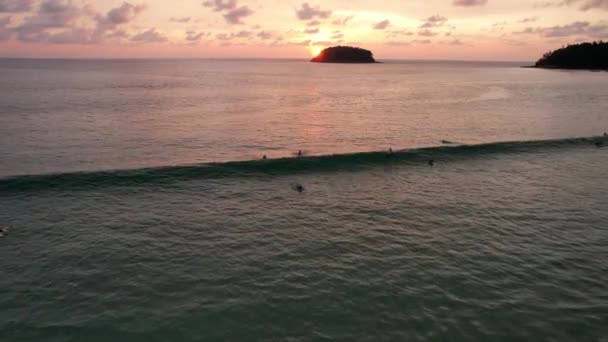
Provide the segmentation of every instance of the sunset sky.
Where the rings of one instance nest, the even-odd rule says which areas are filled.
[[[371,49],[379,59],[533,60],[545,52],[569,43],[593,40],[608,39],[608,0],[322,0],[304,1],[282,0],[107,0],[0,0],[0,57],[88,57],[94,58],[159,57],[245,58],[250,57],[289,58],[307,58],[326,46],[344,44]]]

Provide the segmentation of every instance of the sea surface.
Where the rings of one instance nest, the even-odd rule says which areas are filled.
[[[0,230],[0,333],[0,341],[177,341],[608,341],[608,136],[608,72],[524,69],[520,63],[390,61],[375,65],[322,65],[290,60],[0,60]]]

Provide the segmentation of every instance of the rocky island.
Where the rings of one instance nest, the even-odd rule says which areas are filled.
[[[539,68],[570,69],[603,70],[608,70],[608,42],[601,42],[589,42],[580,44],[572,45],[547,53],[536,63],[534,67]]]
[[[311,62],[318,63],[376,63],[376,62],[371,51],[355,47],[345,46],[338,46],[327,48],[320,52],[319,55],[312,59]]]

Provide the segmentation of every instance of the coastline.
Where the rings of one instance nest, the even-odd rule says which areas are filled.
[[[311,60],[308,62],[318,64],[384,64],[381,62],[377,61],[371,62],[351,61],[317,61]]]
[[[521,68],[539,69],[558,70],[582,71],[604,72],[608,72],[608,68],[583,68],[571,67],[549,66],[537,66],[533,65],[531,66],[522,66]]]

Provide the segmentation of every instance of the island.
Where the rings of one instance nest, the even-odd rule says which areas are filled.
[[[536,63],[534,67],[539,68],[566,69],[604,70],[608,70],[608,42],[588,42],[569,46],[547,53]]]
[[[319,55],[312,59],[311,62],[316,63],[376,63],[376,62],[371,51],[356,47],[344,46],[336,46],[327,48],[320,52]]]

